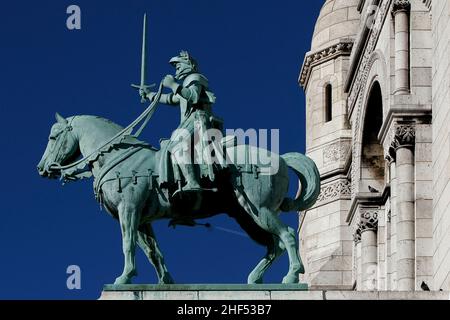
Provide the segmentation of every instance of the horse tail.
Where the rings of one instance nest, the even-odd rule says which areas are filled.
[[[288,153],[281,156],[288,166],[290,168],[294,171],[299,179],[300,185],[295,199],[285,198],[280,206],[280,210],[284,212],[297,211],[305,210],[313,206],[319,196],[321,183],[320,180],[320,175],[316,165],[312,159],[300,153]]]

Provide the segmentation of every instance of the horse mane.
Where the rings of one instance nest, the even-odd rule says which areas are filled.
[[[69,123],[74,119],[81,119],[79,120],[86,119],[92,119],[103,122],[107,124],[119,133],[121,131],[125,128],[109,119],[100,116],[92,115],[75,115],[77,116],[72,116],[68,118],[67,119]],[[154,150],[159,150],[147,142],[132,136],[128,136],[127,139],[130,143],[131,138],[131,142],[140,143],[148,145],[148,147]]]
[[[75,118],[80,119],[94,119],[102,121],[113,127],[119,131],[125,129],[122,126],[106,118],[100,116],[90,115],[75,115],[77,116],[72,116],[67,118],[67,119],[69,122],[69,123]]]

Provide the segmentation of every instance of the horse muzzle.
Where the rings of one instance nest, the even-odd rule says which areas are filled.
[[[38,172],[41,177],[49,178],[53,179],[52,178],[56,179],[60,174],[59,170],[55,168],[59,167],[59,165],[55,163],[50,164],[52,165],[46,166],[39,164],[37,167]]]

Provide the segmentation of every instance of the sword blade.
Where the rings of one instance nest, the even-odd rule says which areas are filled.
[[[143,90],[145,88],[146,80],[146,55],[147,47],[146,49],[147,41],[146,31],[147,27],[147,16],[148,15],[144,14],[143,27],[142,50],[141,63],[141,80],[140,85]]]

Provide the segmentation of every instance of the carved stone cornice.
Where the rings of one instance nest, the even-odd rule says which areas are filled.
[[[362,209],[361,212],[360,217],[360,221],[358,224],[358,228],[360,228],[362,233],[366,231],[377,231],[378,227],[378,214],[377,209]]]
[[[392,147],[395,149],[407,147],[411,147],[410,148],[414,147],[415,141],[415,128],[413,124],[406,124],[404,125],[400,125],[396,126],[395,131],[394,141],[392,143]]]
[[[321,50],[309,53],[305,57],[305,58],[300,75],[299,80],[300,85],[305,88],[309,80],[312,70],[314,67],[332,59],[334,59],[340,56],[349,56],[352,50],[353,46],[353,40],[349,39],[341,39],[338,43]]]
[[[409,12],[411,9],[411,4],[409,0],[395,0],[393,5],[393,9],[392,11],[393,15],[396,15],[397,13],[404,12]]]
[[[344,198],[349,199],[351,195],[351,187],[350,182],[346,179],[340,179],[331,183],[322,185],[320,193],[318,198],[315,205],[320,205],[339,199]]]

